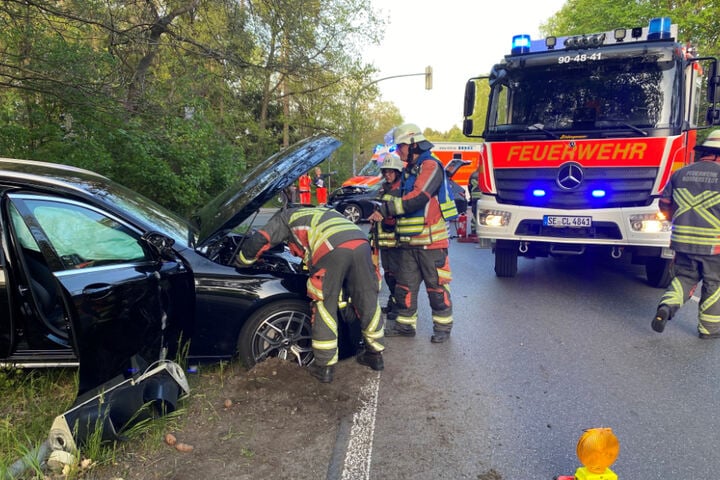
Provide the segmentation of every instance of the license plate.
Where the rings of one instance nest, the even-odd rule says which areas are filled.
[[[592,226],[592,217],[588,216],[568,216],[546,215],[543,218],[543,225],[549,227],[572,228],[584,228]]]

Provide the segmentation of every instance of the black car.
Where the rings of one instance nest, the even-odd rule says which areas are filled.
[[[260,208],[301,175],[323,161],[340,145],[331,137],[318,137],[304,140],[261,163],[191,219],[183,219],[151,201],[93,172],[56,164],[0,158],[0,365],[27,366],[80,366],[79,395],[119,375],[128,376],[139,369],[138,358],[150,363],[160,358],[174,359],[176,354],[187,355],[189,365],[238,357],[248,367],[269,357],[280,357],[305,365],[312,361],[310,307],[306,291],[307,276],[298,260],[281,244],[252,268],[236,268],[232,262]]]
[[[328,205],[344,215],[348,219],[356,223],[366,219],[370,216],[376,207],[380,188],[380,184],[376,184],[371,186],[345,186],[334,190],[328,199]]]

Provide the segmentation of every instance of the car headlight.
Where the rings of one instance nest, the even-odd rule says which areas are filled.
[[[504,227],[508,225],[511,217],[511,213],[506,211],[494,210],[479,210],[478,213],[478,221],[479,225],[489,227]]]
[[[636,232],[649,233],[669,232],[671,229],[671,222],[662,212],[658,212],[655,214],[650,214],[634,215],[629,218],[631,229]]]

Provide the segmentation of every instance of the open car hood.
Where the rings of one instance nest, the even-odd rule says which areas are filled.
[[[198,247],[217,235],[229,231],[239,225],[262,206],[279,195],[282,190],[290,186],[303,174],[322,162],[340,146],[341,142],[329,136],[319,136],[305,139],[279,152],[262,162],[238,180],[235,184],[212,200],[209,204],[199,211],[193,219],[198,229]]]

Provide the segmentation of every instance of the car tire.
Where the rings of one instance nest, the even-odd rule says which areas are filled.
[[[647,260],[645,267],[648,284],[653,287],[660,288],[666,288],[671,282],[674,276],[674,263],[672,259],[666,259],[658,257],[652,257]]]
[[[270,357],[275,357],[294,362],[300,365],[308,365],[313,358],[310,302],[297,299],[279,301],[264,306],[252,314],[244,324],[239,334],[237,346],[239,359],[246,368],[251,368],[256,364]]]
[[[344,206],[341,213],[349,220],[356,224],[362,219],[362,210],[358,204],[351,203]]]

